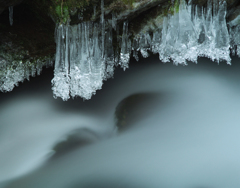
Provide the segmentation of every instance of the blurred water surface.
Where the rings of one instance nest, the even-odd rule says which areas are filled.
[[[44,70],[42,75],[21,84],[12,93],[0,93],[0,187],[13,188],[108,188],[162,188],[233,188],[240,187],[240,136],[240,59],[234,58],[230,67],[223,62],[219,65],[206,59],[200,59],[198,65],[191,63],[187,66],[175,66],[170,63],[164,64],[154,57],[130,63],[130,68],[124,72],[120,69],[116,71],[114,78],[105,82],[103,87],[90,101],[83,101],[79,98],[65,102],[53,99],[51,89],[52,69]],[[121,101],[125,101],[121,108],[119,117],[129,127],[124,132],[118,132],[115,111]],[[151,101],[142,96],[131,100],[131,96],[138,96],[142,94],[151,97]],[[125,102],[130,98],[130,102]]]

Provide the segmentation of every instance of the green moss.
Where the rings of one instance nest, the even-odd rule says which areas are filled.
[[[62,21],[63,23],[67,23],[68,20],[70,16],[69,14],[69,10],[67,9],[69,9],[67,5],[64,5],[62,8]]]
[[[70,16],[69,13],[68,6],[62,1],[63,2],[59,2],[59,0],[55,0],[56,4],[55,8],[55,12],[57,16],[58,20],[56,21],[63,23],[67,23],[67,20],[68,22]]]
[[[127,5],[131,5],[130,6],[134,3],[134,0],[122,0],[123,3]]]
[[[62,6],[58,5],[55,7],[56,14],[57,14],[59,18],[62,16],[61,7]]]
[[[174,8],[174,12],[177,13],[179,12],[179,7],[180,3],[179,0],[175,0]],[[180,0],[180,1],[181,1],[182,0]]]
[[[85,8],[87,6],[89,6],[92,1],[97,1],[95,0],[34,0],[34,2],[31,0],[26,0],[27,3],[32,5],[38,9],[36,12],[41,12],[45,15],[49,15],[53,18],[56,23],[64,23],[64,24],[69,20],[70,16],[70,12],[74,12],[71,10],[77,10],[75,9],[81,10]]]
[[[180,1],[183,1],[181,0],[175,0],[173,5],[171,5],[169,9],[167,15],[169,13],[173,15],[174,13],[178,13],[179,11],[179,9]],[[166,15],[166,9],[164,12],[164,15]]]

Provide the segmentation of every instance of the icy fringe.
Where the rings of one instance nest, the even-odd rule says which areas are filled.
[[[56,40],[57,38],[57,47],[55,63],[54,77],[52,81],[54,97],[60,97],[64,100],[68,100],[70,96],[74,97],[79,96],[85,99],[90,99],[92,95],[96,93],[96,90],[102,89],[103,80],[113,76],[115,61],[113,48],[112,43],[112,28],[104,32],[99,35],[100,30],[102,33],[102,28],[104,24],[100,23],[84,22],[77,25],[72,26],[68,25],[59,25],[57,31]]]
[[[217,0],[208,0],[208,4],[206,10],[198,6],[192,6],[191,0],[186,5],[185,0],[180,0],[179,9],[175,13],[164,18],[163,27],[155,30],[152,34],[148,33],[141,33],[131,41],[129,38],[127,21],[123,23],[123,30],[121,40],[119,36],[117,41],[120,45],[116,47],[116,52],[114,56],[112,41],[112,29],[116,30],[118,36],[118,32],[115,15],[113,14],[112,20],[108,20],[111,26],[106,29],[103,11],[104,5],[102,0],[101,8],[102,12],[100,23],[84,22],[74,26],[66,25],[68,26],[59,25],[57,29],[56,36],[57,50],[56,54],[54,78],[52,81],[54,97],[60,97],[64,100],[68,100],[70,96],[74,97],[79,96],[85,99],[90,99],[92,95],[96,93],[96,90],[101,89],[103,81],[113,76],[115,65],[119,65],[125,70],[128,66],[131,54],[138,60],[138,51],[145,58],[149,56],[148,51],[159,54],[159,59],[163,62],[168,62],[172,60],[175,65],[181,64],[186,66],[188,60],[197,63],[198,57],[207,57],[216,62],[224,61],[228,64],[231,64],[230,51],[234,54],[240,55],[240,25],[229,29],[229,35],[226,20],[226,2],[217,2]]]
[[[238,55],[236,56],[240,57],[240,25],[236,25],[238,26],[235,26],[229,29],[230,31],[230,39],[231,49],[232,55]]]
[[[40,75],[43,67],[46,66],[52,66],[53,63],[49,57],[49,60],[44,61],[40,60],[36,60],[36,62],[32,63],[29,60],[28,62],[16,61],[14,60],[10,62],[0,57],[0,91],[3,92],[9,92],[13,90],[15,86],[18,86],[19,82],[23,82],[25,79],[29,80],[31,75],[33,77],[37,75]]]
[[[52,81],[54,98],[60,97],[65,101],[71,97],[75,97],[79,96],[87,100],[91,98],[95,94],[97,90],[102,89],[103,81],[113,76],[115,63],[118,62],[118,57],[115,58],[114,54],[113,45],[112,30],[116,28],[116,20],[113,14],[112,20],[108,20],[108,28],[105,27],[104,12],[104,1],[102,0],[101,3],[101,16],[100,23],[84,22],[74,26],[66,25],[59,25],[55,33],[55,37],[57,45],[55,64],[54,77]],[[124,29],[122,38],[121,59],[119,64],[125,69],[128,65],[131,49],[129,46],[127,27],[127,23],[124,23]]]
[[[191,6],[191,0],[187,6],[185,2],[186,1],[182,0],[177,11],[176,9],[174,14],[164,18],[163,24],[163,28],[154,32],[152,37],[147,33],[142,33],[139,38],[135,38],[135,43],[138,43],[136,50],[141,52],[143,57],[148,57],[148,51],[159,54],[159,59],[163,62],[169,62],[171,59],[175,65],[181,64],[183,65],[187,65],[187,61],[197,62],[198,57],[207,57],[216,62],[225,61],[230,64],[231,59],[229,53],[229,36],[225,17],[226,15],[226,2],[215,3],[218,1],[208,0],[208,4],[206,10],[198,6]],[[137,52],[133,52],[133,56],[138,60]]]

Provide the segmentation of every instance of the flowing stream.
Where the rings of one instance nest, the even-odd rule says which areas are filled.
[[[65,102],[60,99],[53,99],[50,82],[53,74],[51,69],[44,70],[42,75],[21,84],[10,93],[0,93],[0,188],[104,188],[162,188],[233,188],[240,187],[240,152],[239,148],[240,140],[240,70],[239,59],[233,58],[231,66],[224,63],[217,64],[207,59],[199,59],[198,64],[190,62],[188,66],[176,66],[171,63],[164,64],[158,61],[158,57],[154,56],[137,62],[131,61],[129,67],[125,72],[119,69],[115,71],[114,79],[110,79],[104,83],[102,90],[97,91],[90,101],[84,101],[80,98],[70,99]],[[119,132],[116,126],[115,111],[120,102],[129,97],[129,96],[142,95],[149,96],[151,100],[143,97],[136,98],[134,103],[126,102],[118,113],[128,112],[122,115],[116,115],[128,128]],[[82,145],[81,139],[87,143]]]

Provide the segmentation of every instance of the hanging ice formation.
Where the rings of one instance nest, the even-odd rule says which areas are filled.
[[[52,66],[52,62],[51,59],[39,60],[37,60],[33,63],[29,61],[23,63],[22,60],[18,61],[14,60],[9,61],[5,59],[0,57],[0,84],[0,91],[3,92],[7,92],[12,91],[14,87],[19,85],[18,84],[19,82],[23,82],[25,79],[29,80],[31,75],[33,77],[37,74],[39,76],[44,66]],[[1,53],[0,56],[2,55]]]
[[[11,27],[13,24],[13,6],[10,6],[9,9],[9,20]]]
[[[191,6],[191,0],[187,6],[185,1],[181,0],[178,11],[176,9],[174,14],[164,18],[163,24],[163,28],[155,31],[152,37],[147,33],[142,34],[134,40],[139,43],[136,49],[141,52],[143,57],[148,57],[148,51],[159,54],[159,59],[164,62],[169,62],[171,59],[176,65],[180,64],[187,65],[187,60],[197,62],[198,57],[207,57],[214,61],[226,61],[229,65],[231,60],[229,54],[229,36],[225,17],[226,15],[226,2],[216,3],[216,0],[208,0],[208,4],[205,10],[201,7],[196,6],[194,7]],[[137,57],[136,51],[133,55]]]
[[[229,24],[230,28],[229,26],[230,36],[230,40],[232,55],[238,55],[236,56],[240,57],[240,25],[237,25],[237,23],[240,23],[240,14],[237,18],[230,23]]]
[[[104,11],[104,2],[102,0],[101,5],[102,10],[100,23],[84,22],[74,26],[66,25],[59,25],[56,31],[56,40],[57,45],[55,63],[54,77],[52,81],[54,97],[60,97],[64,100],[68,100],[70,96],[74,97],[79,96],[85,99],[90,99],[92,95],[96,93],[96,91],[102,88],[103,81],[113,76],[115,62],[118,62],[118,58],[114,56],[112,32],[116,25],[114,15],[111,24],[108,28],[105,28]],[[127,23],[124,23],[122,39],[120,63],[119,63],[124,69],[128,67],[128,63],[130,58],[131,48],[128,38],[127,27]]]
[[[186,65],[188,61],[197,62],[198,57],[207,57],[216,62],[226,61],[229,65],[231,61],[230,54],[230,48],[233,54],[237,54],[240,58],[240,25],[228,29],[226,21],[226,1],[208,0],[208,4],[205,9],[201,7],[192,5],[190,0],[187,6],[184,0],[180,0],[179,9],[175,10],[173,15],[170,14],[164,18],[163,27],[155,30],[152,34],[145,32],[140,33],[132,40],[129,39],[128,26],[127,20],[123,24],[122,38],[118,37],[118,45],[114,51],[112,43],[112,29],[116,30],[118,36],[118,29],[115,15],[113,14],[112,20],[107,22],[112,27],[105,27],[104,12],[104,2],[101,0],[101,7],[102,10],[100,23],[84,22],[74,26],[66,25],[59,25],[57,29],[56,36],[57,49],[55,63],[54,79],[52,80],[54,97],[61,97],[64,101],[71,97],[79,96],[85,99],[90,99],[92,95],[96,93],[96,90],[101,89],[104,80],[113,76],[114,66],[119,65],[125,70],[128,66],[131,53],[133,50],[133,55],[138,61],[138,51],[144,58],[148,57],[148,51],[159,54],[159,59],[163,62],[168,62],[171,60],[177,65],[179,64]]]

